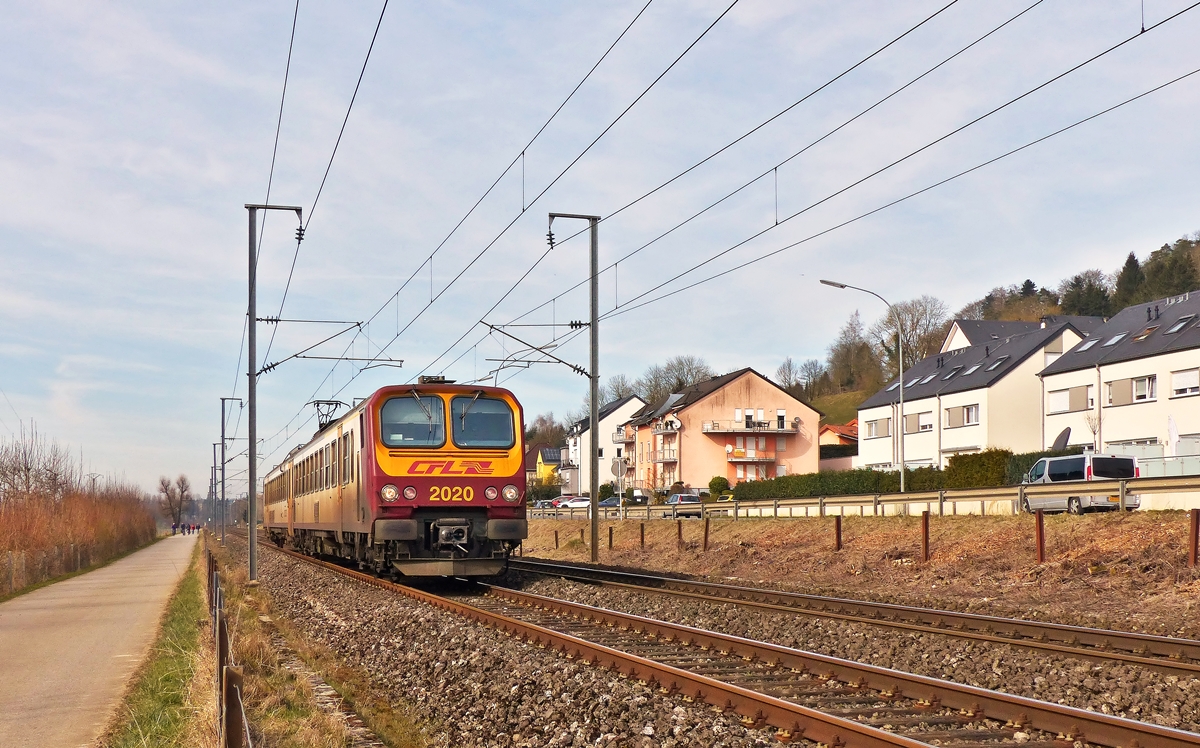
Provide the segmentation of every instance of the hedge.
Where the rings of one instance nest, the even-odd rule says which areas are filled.
[[[911,491],[933,491],[945,489],[1002,487],[1019,484],[1030,467],[1041,457],[1079,454],[1083,449],[1077,447],[1062,451],[1048,451],[1014,454],[1007,450],[991,449],[977,453],[951,456],[945,472],[932,466],[906,470],[906,490]],[[737,501],[769,499],[895,493],[899,492],[899,473],[895,471],[882,471],[860,468],[849,470],[790,475],[772,479],[739,483],[733,489]]]
[[[819,459],[826,459],[858,456],[858,444],[852,444],[846,445],[838,444],[831,445],[819,445]]]

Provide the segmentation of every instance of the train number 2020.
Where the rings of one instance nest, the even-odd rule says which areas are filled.
[[[469,502],[473,500],[474,496],[473,488],[469,486],[433,486],[431,489],[430,501],[465,501]]]

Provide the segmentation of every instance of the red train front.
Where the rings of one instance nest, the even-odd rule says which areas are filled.
[[[436,378],[422,378],[419,384],[383,387],[336,421],[330,423],[267,475],[265,486],[265,521],[268,534],[278,544],[288,543],[301,550],[356,560],[361,567],[413,576],[457,575],[493,575],[502,572],[509,555],[527,535],[522,408],[511,392],[500,388],[458,385]]]

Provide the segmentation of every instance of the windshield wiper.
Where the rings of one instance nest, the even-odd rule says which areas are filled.
[[[425,405],[418,391],[414,388],[410,390],[410,395],[417,403],[426,417],[429,426],[429,430],[432,434],[433,422],[433,418],[431,410]]]
[[[477,390],[471,400],[463,410],[460,415],[460,428],[465,431],[465,423],[466,415],[479,397],[483,394],[483,390]]]

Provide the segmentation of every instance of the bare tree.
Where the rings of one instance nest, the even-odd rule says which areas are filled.
[[[856,310],[839,332],[838,339],[829,347],[828,368],[832,387],[837,391],[862,390],[873,390],[878,388],[882,381],[882,369],[877,351],[866,339],[860,317]]]
[[[190,482],[184,475],[180,475],[173,484],[167,476],[161,476],[159,480],[158,497],[161,512],[171,518],[174,524],[178,525],[182,524],[182,518],[192,507],[194,498],[190,492]]]
[[[932,296],[926,295],[919,298],[894,304],[893,310],[878,320],[868,331],[867,336],[878,343],[885,369],[889,377],[894,376],[897,370],[897,336],[903,342],[904,366],[909,367],[939,350],[945,335],[948,321],[948,308],[944,302]]]
[[[805,397],[811,399],[827,394],[831,388],[831,383],[828,370],[825,364],[817,359],[807,359],[799,367],[799,378],[802,383]]]
[[[536,416],[532,422],[526,425],[525,440],[527,445],[543,442],[559,448],[565,444],[566,425],[558,422],[551,411]]]
[[[701,357],[690,355],[679,355],[668,360],[663,367],[670,379],[671,392],[677,392],[693,384],[710,378],[715,375],[715,371]]]
[[[623,374],[617,374],[610,377],[607,383],[601,387],[600,392],[602,401],[606,404],[633,395],[637,394],[635,383]]]
[[[776,382],[786,391],[803,384],[803,380],[800,368],[789,355],[776,370]]]

